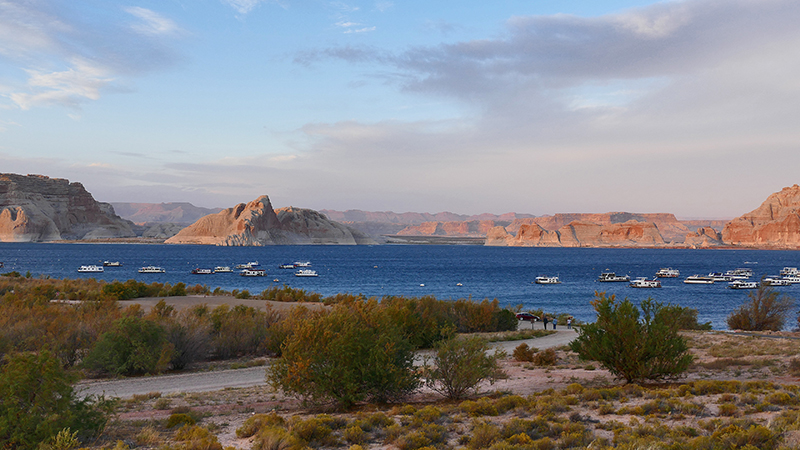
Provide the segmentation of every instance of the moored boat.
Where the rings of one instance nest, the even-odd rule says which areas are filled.
[[[712,284],[715,282],[714,278],[706,276],[697,275],[688,276],[684,281],[685,284]]]
[[[622,276],[614,274],[616,273],[607,271],[600,274],[598,281],[603,282],[630,282],[630,276],[626,275]]]
[[[296,267],[294,263],[285,263],[278,265],[279,269],[293,269]]]
[[[240,272],[240,275],[246,277],[256,277],[265,276],[267,272],[263,269],[255,269],[249,268],[251,269],[245,269]]]
[[[104,272],[104,270],[103,266],[93,265],[83,265],[79,267],[77,271],[80,273],[100,273]]]
[[[661,268],[656,272],[655,276],[659,278],[676,278],[680,275],[680,271],[676,269],[668,268]]]
[[[230,273],[234,271],[228,266],[217,266],[214,268],[214,272],[217,273]]]
[[[165,269],[161,267],[157,266],[143,266],[145,267],[141,267],[138,271],[140,273],[165,273]]]
[[[252,269],[257,266],[259,266],[259,265],[258,261],[252,261],[254,262],[249,262],[236,265],[235,268],[238,269]]]
[[[103,266],[110,267],[121,267],[122,265],[122,263],[118,261],[108,261],[108,260],[103,262]]]
[[[192,274],[213,274],[214,272],[212,269],[208,268],[196,268],[191,271]]]
[[[777,277],[771,277],[769,276],[762,279],[761,284],[764,286],[776,286],[774,287],[783,286],[788,286],[792,284],[785,279]]]
[[[560,284],[561,282],[558,276],[537,276],[534,281],[535,284]]]
[[[748,268],[736,268],[736,269],[725,271],[725,275],[730,277],[734,280],[740,279],[747,279],[753,276],[753,270]]]
[[[630,282],[629,286],[635,288],[658,288],[662,287],[661,282],[657,279],[648,280],[647,278],[643,277],[638,277]]]
[[[781,279],[786,281],[790,283],[791,284],[795,284],[800,283],[800,276],[783,276]]]
[[[780,275],[785,277],[786,276],[795,276],[800,275],[800,269],[799,271],[797,267],[785,267],[780,271]]]
[[[730,282],[728,286],[731,289],[754,289],[758,288],[758,283],[753,281],[733,280],[735,281]]]
[[[304,267],[309,267],[311,266],[311,262],[309,261],[296,261],[293,263],[295,267],[299,267],[303,268]]]
[[[317,277],[318,275],[316,271],[314,270],[306,269],[302,269],[297,271],[294,275],[298,277]]]
[[[721,272],[713,272],[708,274],[708,277],[713,279],[716,282],[720,281],[723,282],[729,282],[734,280],[731,276],[726,275]]]

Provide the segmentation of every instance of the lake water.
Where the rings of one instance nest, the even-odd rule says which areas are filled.
[[[686,276],[746,267],[754,270],[756,280],[765,275],[776,275],[785,266],[800,267],[800,251],[648,249],[532,248],[430,245],[227,247],[185,245],[0,243],[0,261],[5,263],[4,271],[30,272],[34,276],[45,275],[56,278],[92,278],[111,280],[201,284],[214,288],[248,290],[254,295],[269,287],[283,284],[327,295],[345,292],[370,296],[415,296],[432,295],[440,299],[470,298],[477,300],[497,298],[503,306],[523,305],[523,309],[543,309],[548,312],[568,313],[583,321],[594,321],[594,312],[589,303],[598,289],[638,302],[646,298],[698,309],[700,322],[711,321],[714,329],[726,329],[726,316],[747,299],[747,291],[727,289],[727,282],[708,285],[687,285],[682,282]],[[598,283],[596,278],[606,269],[633,277],[652,277],[661,266],[679,269],[682,275],[676,279],[662,279],[662,289],[632,289],[625,283]],[[267,277],[246,278],[234,273],[192,275],[191,270],[197,267],[232,266],[257,260],[267,272]],[[278,270],[278,264],[309,260],[320,277],[310,278],[293,277],[293,270]],[[78,274],[77,269],[80,265],[101,264],[103,260],[121,261],[122,267],[106,267],[103,274]],[[558,285],[538,285],[531,283],[538,275],[558,275],[563,283]],[[162,266],[167,272],[162,274],[138,274],[138,268],[147,265]],[[800,285],[777,288],[796,299],[800,295]],[[787,322],[788,329],[797,326],[794,311]]]

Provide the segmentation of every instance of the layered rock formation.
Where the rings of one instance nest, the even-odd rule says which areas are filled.
[[[37,242],[65,240],[111,238],[126,238],[135,236],[130,223],[117,216],[110,204],[97,202],[81,183],[38,175],[0,174],[0,242]]]
[[[695,231],[686,235],[684,243],[688,246],[699,248],[705,248],[723,245],[722,237],[720,233],[711,227],[702,227]]]
[[[437,222],[426,222],[422,224],[409,226],[398,232],[397,235],[410,236],[420,236],[424,235],[431,236],[468,236],[472,237],[485,236],[489,230],[498,225],[493,220],[484,220],[482,221],[459,221]]]
[[[250,246],[304,244],[343,244],[350,245],[375,243],[363,234],[344,225],[329,220],[323,215],[313,210],[294,208],[285,208],[274,211],[268,196],[262,196],[255,200],[203,217],[165,241],[166,243],[185,244],[199,244],[229,246]]]
[[[516,235],[512,235],[502,227],[496,227],[487,234],[486,245],[497,246],[544,247],[655,247],[667,245],[655,224],[651,222],[642,222],[631,220],[626,222],[603,225],[584,221],[574,221],[567,224],[555,231],[546,229],[537,223],[520,225]]]
[[[769,196],[758,208],[733,220],[724,226],[722,233],[722,241],[731,245],[750,247],[795,249],[800,248],[800,186],[795,184]]]

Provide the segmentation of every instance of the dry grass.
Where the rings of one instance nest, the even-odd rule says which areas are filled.
[[[565,348],[557,349],[555,365],[546,368],[512,360],[511,355],[502,363],[510,378],[483,389],[488,396],[450,404],[431,392],[420,392],[404,406],[364,405],[348,413],[324,414],[302,408],[296,399],[287,399],[265,386],[195,394],[141,397],[111,425],[102,438],[89,448],[113,448],[117,441],[130,442],[143,449],[176,448],[182,445],[175,440],[175,431],[164,428],[170,411],[156,409],[168,399],[173,408],[191,408],[200,418],[197,425],[210,430],[222,446],[246,449],[276,448],[283,450],[310,448],[371,450],[391,448],[414,450],[431,446],[442,449],[588,448],[662,448],[666,442],[674,448],[712,448],[708,440],[721,439],[728,443],[748,442],[758,448],[793,448],[800,440],[800,389],[797,377],[800,359],[786,357],[800,354],[800,344],[797,340],[695,332],[686,334],[697,360],[683,382],[649,386],[621,385],[596,363],[581,361]],[[263,431],[251,430],[250,437],[237,437],[236,432],[254,413],[281,417],[284,421],[266,420]]]

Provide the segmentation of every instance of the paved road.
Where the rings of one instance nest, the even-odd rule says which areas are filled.
[[[182,374],[120,379],[118,380],[83,382],[76,385],[76,390],[82,395],[104,395],[108,397],[130,398],[136,395],[142,395],[154,392],[165,394],[181,392],[204,392],[230,388],[252,387],[265,384],[265,366],[251,368]],[[565,345],[577,336],[576,331],[559,327],[557,333],[549,336],[521,341],[508,341],[491,343],[492,347],[504,350],[510,355],[515,347],[524,342],[533,347],[543,349]],[[519,329],[528,329],[532,326],[538,329],[542,327],[541,323],[520,322]]]

